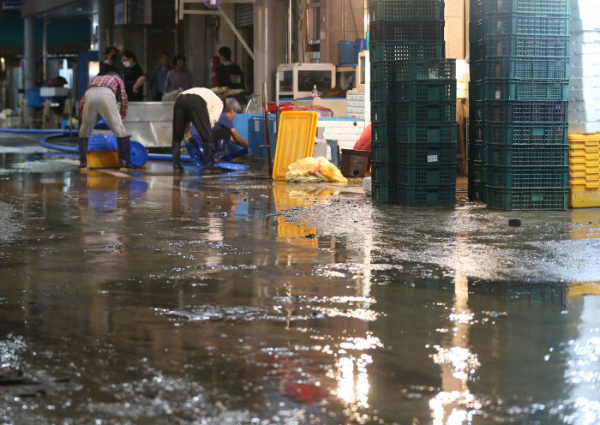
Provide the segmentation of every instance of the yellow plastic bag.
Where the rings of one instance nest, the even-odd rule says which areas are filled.
[[[311,182],[324,181],[347,184],[347,179],[341,174],[340,170],[327,159],[323,157],[307,157],[299,160],[289,165],[285,177],[286,181],[293,182]]]

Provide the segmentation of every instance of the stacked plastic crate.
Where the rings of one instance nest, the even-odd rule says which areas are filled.
[[[565,209],[567,205],[568,185],[568,154],[567,131],[569,47],[569,0],[471,0],[470,50],[471,66],[470,101],[469,196],[487,202],[489,207],[507,210],[538,209]]]
[[[369,5],[370,22],[371,92],[373,198],[380,201],[413,205],[446,205],[455,203],[456,165],[456,80],[455,61],[443,59],[445,54],[444,31],[444,0],[370,0]]]

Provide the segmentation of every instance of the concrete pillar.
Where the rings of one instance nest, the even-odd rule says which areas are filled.
[[[254,26],[254,93],[262,95],[263,83],[267,83],[268,99],[274,99],[274,82],[277,65],[277,58],[276,41],[278,36],[276,32],[277,28],[276,9],[278,3],[274,0],[257,0],[254,4],[255,17]]]
[[[100,62],[104,60],[104,51],[107,47],[111,45],[110,32],[109,30],[111,26],[112,22],[112,11],[109,2],[98,2],[98,49]]]
[[[24,66],[23,64],[25,97],[28,90],[36,88],[35,78],[36,74],[36,20],[32,17],[28,17],[24,19]],[[28,107],[25,112],[25,124],[28,126],[32,108]]]

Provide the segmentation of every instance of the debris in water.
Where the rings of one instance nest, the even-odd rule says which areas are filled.
[[[520,227],[522,223],[521,219],[519,218],[510,218],[508,222],[508,225],[511,227]]]

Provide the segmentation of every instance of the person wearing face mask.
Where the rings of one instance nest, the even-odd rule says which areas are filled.
[[[137,59],[134,53],[130,51],[125,51],[122,55],[122,63],[125,68],[124,77],[125,88],[129,101],[143,101],[143,85],[146,79],[146,77],[140,66],[137,62]]]
[[[101,63],[99,74],[97,75],[106,75],[110,72],[118,73],[115,65],[117,60],[117,49],[113,46],[109,46],[104,50],[105,61]]]

